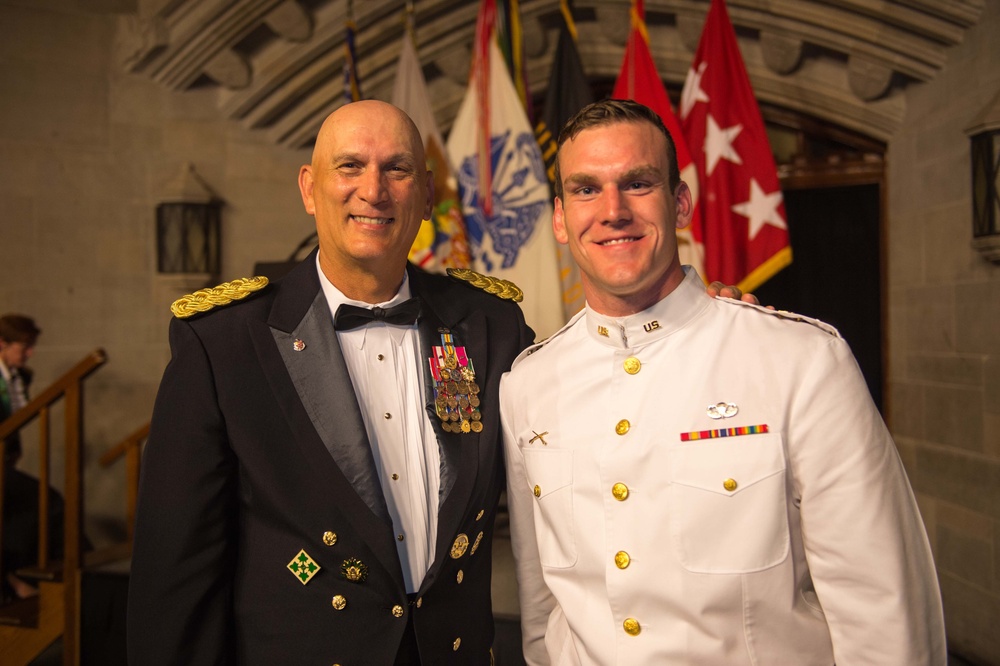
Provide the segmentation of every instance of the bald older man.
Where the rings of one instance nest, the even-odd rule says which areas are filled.
[[[342,107],[325,119],[310,163],[300,169],[299,184],[305,208],[316,220],[320,247],[283,279],[261,288],[261,280],[237,281],[175,303],[170,333],[172,356],[159,390],[144,458],[129,596],[128,651],[132,666],[159,664],[490,664],[493,633],[490,592],[493,519],[504,480],[497,395],[500,376],[534,336],[512,298],[517,288],[497,282],[498,297],[462,280],[424,274],[405,262],[421,220],[430,217],[433,189],[418,131],[407,116],[391,105],[367,100]],[[202,312],[205,302],[232,302]]]

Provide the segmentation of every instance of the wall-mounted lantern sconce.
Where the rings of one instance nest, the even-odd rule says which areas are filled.
[[[972,246],[991,261],[1000,263],[1000,94],[998,94],[965,131],[970,138],[972,177],[973,228]]]
[[[222,201],[218,199],[195,171],[193,164],[187,163],[182,167],[181,171],[165,188],[166,194],[156,210],[157,246],[157,272],[168,274],[207,274],[216,277],[220,271],[220,230]]]

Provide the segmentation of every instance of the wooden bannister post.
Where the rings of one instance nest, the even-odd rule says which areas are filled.
[[[38,482],[39,500],[38,569],[46,569],[49,564],[48,550],[49,544],[50,515],[49,510],[50,453],[49,411],[47,406],[40,410],[39,417],[39,437],[40,441],[39,456],[39,469]]]
[[[63,666],[79,666],[80,620],[79,616],[80,588],[80,570],[83,496],[82,489],[82,434],[83,425],[81,385],[79,381],[67,387],[65,395],[65,427],[66,437],[65,470],[66,476],[65,491],[64,548],[63,575],[65,600],[65,620],[63,638]]]
[[[99,462],[104,467],[110,466],[121,457],[124,456],[126,461],[127,524],[128,543],[131,544],[133,538],[137,504],[138,485],[140,473],[142,443],[146,440],[149,434],[150,424],[147,422],[116,445],[101,455]]]

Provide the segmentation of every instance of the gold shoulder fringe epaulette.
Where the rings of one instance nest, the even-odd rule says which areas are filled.
[[[516,302],[523,302],[523,291],[512,282],[508,280],[486,275],[465,268],[447,268],[447,274],[451,277],[468,282],[472,285],[498,297]]]
[[[196,314],[208,311],[215,307],[228,304],[234,301],[240,300],[261,289],[269,283],[268,278],[263,276],[256,276],[251,278],[242,278],[221,284],[215,287],[202,289],[180,298],[173,302],[170,309],[174,316],[181,318],[186,318]]]

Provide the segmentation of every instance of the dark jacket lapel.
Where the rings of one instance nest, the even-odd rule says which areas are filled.
[[[329,312],[316,272],[314,253],[280,281],[268,321],[251,323],[251,338],[272,390],[289,424],[306,465],[326,477],[332,496],[328,501],[336,502],[363,540],[370,545],[390,572],[403,583],[387,509],[354,390],[330,321]],[[299,339],[304,345],[295,345]]]

